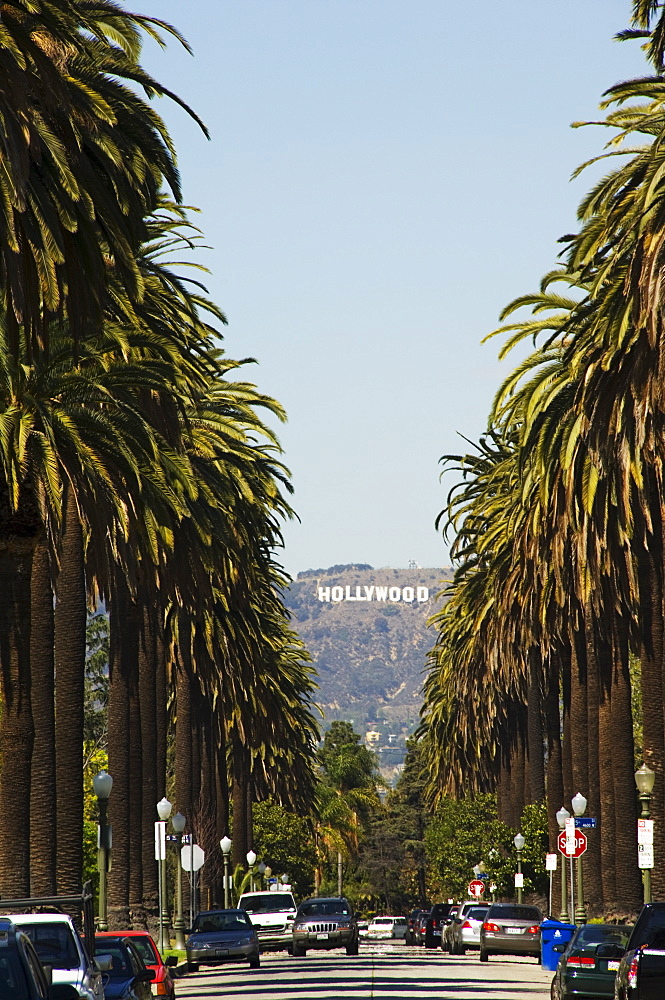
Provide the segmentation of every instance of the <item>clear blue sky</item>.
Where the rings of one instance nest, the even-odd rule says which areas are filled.
[[[209,289],[230,319],[224,344],[231,357],[257,357],[250,377],[287,407],[289,423],[280,433],[296,490],[294,503],[303,523],[287,526],[283,560],[290,572],[348,562],[403,566],[412,558],[425,567],[448,564],[447,550],[432,526],[450,483],[439,484],[438,457],[461,448],[458,432],[475,439],[482,431],[493,394],[506,367],[496,362],[498,343],[479,344],[508,300],[533,288],[555,261],[558,237],[574,228],[577,203],[593,177],[568,183],[573,167],[601,149],[605,134],[598,128],[570,130],[571,121],[595,117],[601,92],[616,81],[645,72],[639,45],[613,42],[612,35],[629,24],[630,0],[468,0],[188,0],[136,0],[135,9],[175,22],[194,47],[193,59],[171,44],[165,54],[149,43],[143,60],[155,76],[195,107],[213,133],[208,143],[180,110],[159,104],[178,145],[186,202],[199,207],[208,244]]]

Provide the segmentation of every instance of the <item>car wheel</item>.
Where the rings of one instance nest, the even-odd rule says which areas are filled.
[[[431,949],[435,947],[435,943],[433,935],[426,935],[425,942],[425,948]]]
[[[481,948],[480,951],[479,956],[480,962],[488,962],[488,952],[485,950]]]
[[[257,955],[249,958],[249,966],[253,969],[258,969],[260,966],[260,957],[261,956]]]
[[[457,954],[463,957],[466,953],[466,947],[462,945],[460,945],[457,950]]]
[[[359,944],[358,940],[355,940],[346,945],[346,952],[347,956],[353,956],[358,955],[359,949]]]
[[[187,972],[195,974],[199,971],[199,962],[187,962]]]
[[[306,953],[306,947],[302,944],[298,943],[294,943],[292,947],[292,953],[294,957],[305,957]]]

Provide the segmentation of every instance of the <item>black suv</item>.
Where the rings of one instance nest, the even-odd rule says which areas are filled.
[[[55,998],[57,994],[49,984],[47,975],[28,936],[16,928],[11,920],[0,917],[0,996],[5,1000],[22,1000],[26,997],[30,1000],[48,1000],[51,996]]]
[[[303,958],[308,948],[327,950],[345,946],[347,955],[358,955],[359,935],[357,921],[349,901],[342,897],[317,898],[307,899],[299,905],[293,924],[293,956]]]
[[[426,948],[434,948],[440,946],[441,942],[442,930],[451,920],[451,911],[455,908],[454,904],[444,903],[434,904],[431,910],[424,925],[424,943]]]

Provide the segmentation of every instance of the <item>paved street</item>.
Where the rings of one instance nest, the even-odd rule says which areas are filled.
[[[452,957],[436,951],[405,947],[402,942],[362,945],[358,958],[347,957],[343,951],[311,952],[303,959],[294,959],[283,954],[263,955],[260,970],[252,971],[245,966],[228,966],[215,969],[202,968],[198,976],[189,976],[177,983],[177,1000],[200,998],[238,998],[242,1000],[332,1000],[343,998],[387,1000],[512,1000],[548,1000],[552,973],[544,972],[532,959],[491,957],[487,964],[481,965],[475,952],[462,957]]]

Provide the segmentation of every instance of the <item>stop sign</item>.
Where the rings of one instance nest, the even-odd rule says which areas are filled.
[[[485,886],[483,881],[479,880],[472,880],[468,885],[468,889],[470,894],[476,897],[478,897],[483,894],[485,890]]]
[[[568,857],[579,858],[587,849],[587,837],[583,831],[575,829],[575,850],[569,854],[566,851],[566,832],[562,831],[558,836],[558,851]]]

